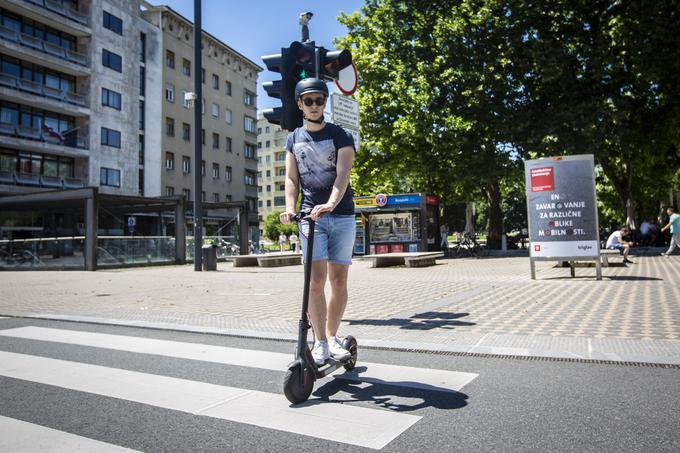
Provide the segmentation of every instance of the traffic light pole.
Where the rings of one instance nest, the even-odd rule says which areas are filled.
[[[202,269],[202,249],[203,241],[202,228],[203,224],[202,205],[202,109],[203,102],[202,95],[202,45],[201,0],[194,0],[194,91],[196,94],[196,99],[194,105],[194,162],[193,166],[194,176],[194,182],[193,186],[194,190],[193,202],[194,226],[194,270],[200,272]]]

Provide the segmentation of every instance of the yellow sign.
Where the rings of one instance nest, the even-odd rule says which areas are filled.
[[[376,206],[376,204],[375,197],[361,197],[359,198],[355,198],[354,200],[355,206],[362,207],[369,207]]]

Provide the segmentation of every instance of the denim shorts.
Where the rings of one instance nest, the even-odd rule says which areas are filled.
[[[331,263],[340,264],[351,265],[355,239],[356,221],[354,215],[338,215],[330,214],[322,217],[315,223],[312,261],[323,260],[327,260]],[[307,221],[302,221],[299,226],[300,232],[300,240],[304,256],[306,256],[307,245],[309,233],[309,225]]]
[[[624,248],[625,248],[623,244],[613,244],[608,246],[608,249],[619,250],[624,250]]]

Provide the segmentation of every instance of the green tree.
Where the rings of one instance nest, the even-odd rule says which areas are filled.
[[[287,237],[293,233],[298,234],[297,224],[294,223],[285,225],[280,222],[279,217],[282,211],[273,211],[268,214],[264,221],[263,229],[265,237],[271,241],[277,242],[280,234],[282,231]]]

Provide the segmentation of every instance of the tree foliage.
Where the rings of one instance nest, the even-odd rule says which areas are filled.
[[[680,45],[678,1],[660,0],[651,4],[638,0],[544,0],[540,2],[509,0],[446,0],[419,2],[392,0],[368,0],[360,12],[339,17],[350,32],[336,44],[351,49],[361,77],[357,97],[361,105],[363,151],[357,156],[352,183],[358,193],[425,191],[439,195],[444,203],[483,198],[489,206],[489,241],[498,241],[502,226],[502,200],[508,196],[517,199],[517,188],[523,186],[521,159],[547,155],[594,154],[603,176],[600,182],[611,185],[619,203],[607,208],[622,213],[628,199],[647,208],[665,195],[670,180],[678,181],[680,124],[680,61],[675,54]],[[616,203],[616,198],[606,197],[607,203]],[[506,209],[517,204],[505,200]],[[522,220],[513,214],[512,223]]]
[[[280,234],[282,232],[288,237],[293,233],[298,234],[297,224],[282,224],[280,221],[280,217],[281,211],[273,211],[268,214],[264,221],[263,229],[265,237],[271,241],[277,242]]]

